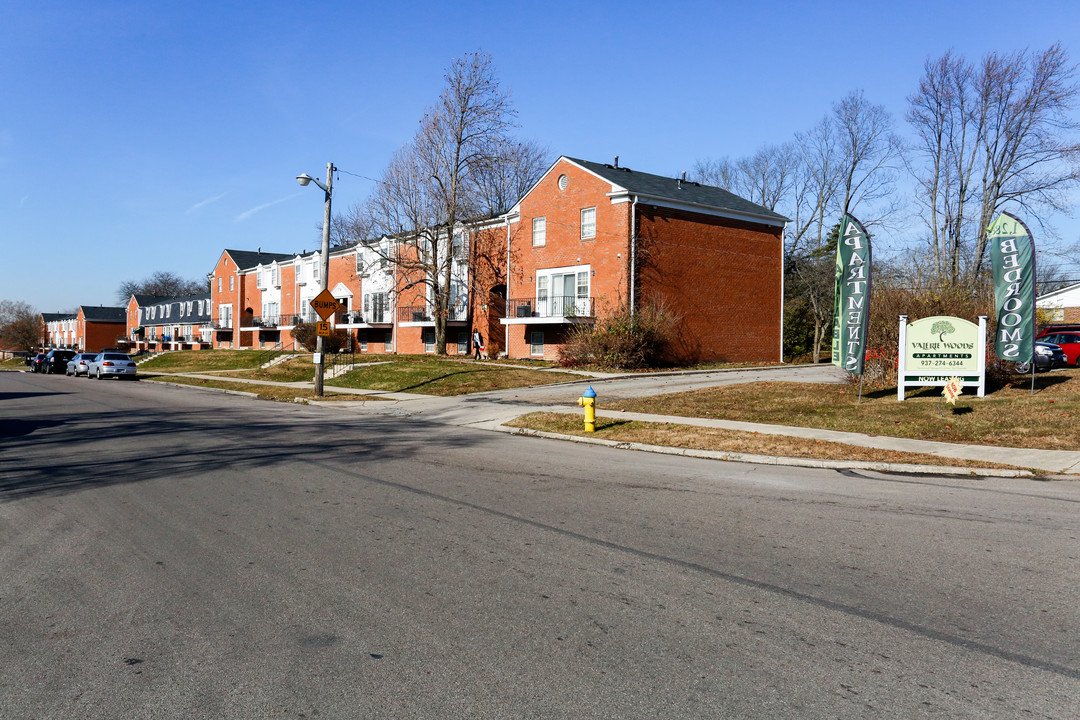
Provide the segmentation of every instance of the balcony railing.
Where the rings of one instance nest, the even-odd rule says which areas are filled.
[[[281,319],[279,315],[265,315],[261,316],[252,316],[249,321],[251,327],[275,328],[279,326]]]
[[[221,319],[213,320],[212,325],[213,329],[218,330],[233,330],[233,323],[231,318],[223,320]]]
[[[427,305],[419,305],[417,306],[404,306],[398,307],[398,322],[419,322],[430,323],[434,322],[433,308]],[[448,317],[448,321],[464,321],[468,319],[468,308],[465,304],[460,304],[451,308]]]
[[[590,297],[564,296],[550,296],[542,298],[531,298],[511,299],[507,301],[507,318],[590,318],[594,316],[594,298]]]

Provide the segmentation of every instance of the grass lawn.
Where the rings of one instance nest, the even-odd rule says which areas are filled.
[[[869,448],[809,439],[670,424],[620,420],[598,416],[596,420],[596,432],[584,433],[582,416],[557,413],[534,413],[514,420],[506,425],[564,434],[596,438],[618,442],[630,442],[662,446],[761,455],[829,460],[915,464],[958,467],[1007,468],[1012,466],[927,455]]]
[[[315,374],[315,367],[312,361],[313,357],[310,353],[294,355],[288,360],[265,369],[259,368],[241,371],[230,371],[215,373],[225,377],[241,377],[246,379],[263,380],[278,382],[312,382]]]
[[[649,398],[609,401],[598,408],[690,417],[702,417],[818,428],[899,437],[1000,446],[1072,450],[1080,449],[1080,369],[1067,369],[1036,375],[1036,392],[1031,394],[1030,379],[1018,379],[1016,384],[988,392],[985,398],[975,397],[973,389],[966,388],[954,407],[941,401],[941,388],[926,388],[898,403],[895,389],[866,393],[859,404],[857,385],[816,385],[776,382],[735,385]]]
[[[220,370],[256,369],[267,356],[266,351],[248,350],[212,349],[206,350],[177,351],[162,354],[139,364],[139,372],[202,372]]]
[[[297,399],[325,401],[380,401],[381,398],[333,392],[331,388],[324,387],[324,396],[316,399],[313,388],[297,388],[236,382],[173,375],[163,376],[148,375],[142,379],[152,381],[157,378],[165,382],[202,387],[243,392],[253,394],[262,399],[291,402]]]
[[[326,387],[335,386],[447,396],[535,385],[552,384],[581,378],[567,373],[542,371],[513,365],[493,365],[462,359],[437,358],[426,356],[384,356],[377,358],[373,356],[372,360],[383,359],[392,361],[353,370],[338,378],[326,381]]]

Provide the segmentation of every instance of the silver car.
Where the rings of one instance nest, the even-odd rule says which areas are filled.
[[[88,365],[97,355],[93,353],[80,353],[67,362],[66,375],[71,376],[88,375]]]
[[[88,363],[88,377],[99,379],[111,377],[136,379],[136,365],[127,354],[111,352],[104,352],[97,355]]]

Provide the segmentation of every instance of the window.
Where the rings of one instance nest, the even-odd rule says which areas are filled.
[[[232,304],[223,304],[219,306],[219,325],[224,328],[232,328]]]
[[[590,287],[591,268],[587,265],[567,268],[558,268],[539,271],[537,275],[537,309],[540,317],[558,317],[591,316]]]
[[[382,323],[386,322],[387,302],[387,292],[380,292],[378,293],[365,293],[362,298],[362,316],[367,323]]]
[[[450,291],[450,295],[449,320],[466,320],[468,312],[468,293],[465,285],[455,281],[451,286]]]
[[[360,352],[368,352],[368,337],[366,331],[360,331],[359,336]]]
[[[393,334],[391,330],[387,330],[384,337],[384,351],[388,352],[392,351],[393,347]]]
[[[222,278],[218,278],[218,291],[219,293],[222,292]]]
[[[469,345],[470,333],[466,330],[460,330],[457,335],[457,353],[466,355],[469,354]]]
[[[230,291],[234,291],[235,287],[234,280],[235,282],[235,276],[231,275],[230,276]]]
[[[586,208],[581,210],[581,239],[591,239],[596,237],[596,219],[595,214],[596,210],[594,206],[593,208]]]
[[[453,258],[462,259],[466,256],[466,246],[463,233],[459,231],[453,234],[451,252]]]
[[[424,347],[424,353],[435,353],[435,330],[432,328],[425,328],[422,332],[422,340]]]
[[[532,245],[535,247],[544,246],[546,243],[546,217],[533,218],[532,225]]]
[[[530,334],[530,354],[533,356],[538,356],[542,357],[544,354],[544,331],[532,331]]]
[[[276,264],[271,267],[271,282],[272,286],[276,287],[280,287],[280,272],[279,268]]]

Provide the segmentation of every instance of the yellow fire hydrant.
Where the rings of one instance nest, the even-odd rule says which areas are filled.
[[[590,385],[583,395],[576,402],[584,408],[584,430],[587,432],[595,432],[595,403],[596,393]]]

